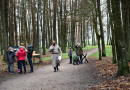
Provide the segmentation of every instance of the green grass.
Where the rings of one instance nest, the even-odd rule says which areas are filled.
[[[87,46],[83,48],[84,52],[86,50],[91,50],[99,47],[97,46]]]
[[[106,46],[106,56],[112,58],[112,46]],[[89,58],[99,58],[99,53],[97,52],[89,56]]]
[[[92,45],[92,41],[89,41],[90,45]],[[105,41],[105,45],[107,45],[107,41]],[[88,45],[88,42],[87,43]],[[100,43],[101,45],[101,42]]]
[[[51,57],[43,57],[43,61],[51,60]]]

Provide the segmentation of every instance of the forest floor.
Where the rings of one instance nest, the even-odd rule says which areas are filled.
[[[94,63],[93,64],[94,67],[98,67],[97,68],[100,73],[100,74],[97,75],[97,78],[105,79],[105,81],[97,84],[93,87],[93,90],[130,90],[130,74],[127,76],[120,76],[117,78],[115,78],[115,76],[117,72],[118,68],[118,64],[112,64],[112,59],[108,57],[103,57],[102,60],[98,61],[100,60],[96,58],[89,58],[90,61],[91,59]],[[130,62],[129,65],[130,67]]]
[[[94,86],[105,81],[106,79],[100,77],[96,77],[101,74],[95,66],[93,65],[95,61],[93,60],[89,60],[89,63],[79,64],[81,65],[77,65],[67,64],[69,63],[69,59],[65,59],[67,60],[63,60],[60,67],[59,68],[60,70],[55,73],[53,72],[53,68],[50,64],[46,65],[40,65],[39,67],[35,67],[33,73],[21,74],[16,73],[12,75],[7,72],[1,74],[5,74],[4,75],[2,78],[0,75],[1,80],[0,78],[0,90],[93,90]],[[97,49],[95,49],[90,51],[84,52],[88,54],[88,56],[99,50]]]
[[[116,63],[117,64],[112,64],[112,50],[111,48],[113,47],[109,46],[106,46],[106,53],[107,57],[102,57],[102,60],[100,60],[98,59],[99,53],[97,52],[89,56],[88,59],[93,61],[94,62],[93,65],[94,67],[98,67],[97,68],[100,73],[100,74],[97,75],[97,77],[103,79],[107,79],[103,82],[98,84],[93,87],[94,90],[130,90],[130,74],[127,76],[121,76],[117,78],[114,78],[117,72],[118,68],[118,64]],[[130,67],[130,62],[129,65]]]

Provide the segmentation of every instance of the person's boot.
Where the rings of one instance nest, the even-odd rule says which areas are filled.
[[[28,73],[32,73],[34,72],[30,70],[29,72],[28,70]]]
[[[57,67],[57,72],[59,69],[57,65]]]
[[[19,72],[19,74],[22,74],[22,72]]]
[[[54,67],[54,72],[56,72],[56,67]]]
[[[24,71],[24,74],[26,74],[26,71]]]

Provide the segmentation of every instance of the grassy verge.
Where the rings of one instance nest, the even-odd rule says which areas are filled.
[[[99,47],[97,46],[87,46],[83,48],[84,51],[88,51]]]
[[[106,46],[106,56],[110,58],[112,58],[112,46]],[[99,53],[97,52],[89,56],[89,58],[99,58]]]
[[[89,44],[92,45],[92,41],[89,41]],[[105,41],[105,45],[107,45],[107,41]],[[88,42],[87,41],[87,43],[88,43]],[[101,43],[101,42],[100,41],[100,43]]]
[[[99,46],[86,46],[88,47],[84,47],[83,50],[86,51],[87,51],[97,48]],[[62,59],[68,59],[69,57],[68,58],[68,53],[63,53]],[[46,61],[51,60],[51,57],[42,57],[43,61]],[[75,52],[76,51],[73,51],[73,56]],[[67,50],[68,52],[68,49]]]

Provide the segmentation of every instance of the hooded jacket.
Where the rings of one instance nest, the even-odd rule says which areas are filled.
[[[18,60],[22,61],[25,60],[26,53],[24,49],[22,48],[20,48],[20,49],[17,53]]]
[[[10,51],[8,53],[8,57],[9,63],[14,63],[15,60],[14,59],[15,55],[14,52]]]
[[[27,51],[28,55],[27,53],[27,58],[32,58],[33,48],[33,46],[31,44],[28,48],[28,53]]]

